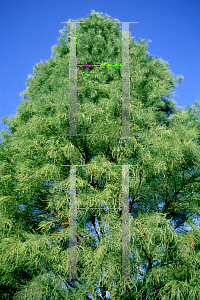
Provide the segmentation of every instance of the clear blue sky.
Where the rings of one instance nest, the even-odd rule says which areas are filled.
[[[200,45],[200,0],[168,0],[162,1],[158,0],[150,1],[149,0],[131,1],[126,0],[120,1],[97,0],[93,1],[41,0],[17,1],[11,0],[1,1],[0,12],[0,39],[1,43],[0,50],[0,119],[12,115],[16,115],[17,107],[23,99],[18,95],[26,89],[25,81],[28,79],[28,75],[33,73],[33,66],[39,62],[47,60],[51,55],[51,47],[56,44],[59,37],[59,32],[65,24],[60,24],[71,19],[76,20],[79,18],[86,18],[92,10],[108,14],[112,19],[115,18],[122,22],[138,22],[138,24],[129,24],[129,31],[136,41],[140,38],[153,41],[148,44],[148,52],[155,57],[161,58],[169,63],[171,71],[176,75],[180,75],[184,76],[184,80],[178,86],[175,91],[175,100],[178,106],[186,108],[188,104],[191,105],[196,101],[200,101],[200,57],[199,53]],[[6,127],[0,122],[0,131]]]

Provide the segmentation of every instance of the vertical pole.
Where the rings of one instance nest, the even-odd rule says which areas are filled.
[[[70,55],[69,68],[70,86],[69,91],[70,89],[69,100],[69,135],[73,136],[77,136],[77,101],[76,82],[76,22],[70,22]]]
[[[127,165],[122,165],[122,278],[129,278],[130,276],[130,266],[129,247],[129,166]]]
[[[130,124],[129,105],[129,23],[127,22],[122,22],[122,137],[126,137],[130,136],[130,127],[129,122]]]
[[[70,279],[75,280],[77,279],[77,235],[76,216],[76,166],[71,164],[70,169],[70,208],[69,212],[70,216],[69,233],[69,275]]]

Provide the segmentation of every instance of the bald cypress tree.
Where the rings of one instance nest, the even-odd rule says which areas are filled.
[[[199,138],[198,103],[184,111],[176,108],[170,94],[183,77],[172,75],[166,62],[148,55],[146,42],[140,39],[137,44],[131,36],[130,43],[130,129],[132,136],[124,138],[115,135],[121,132],[121,96],[122,92],[121,73],[122,54],[122,33],[118,23],[106,16],[93,12],[85,19],[81,19],[77,29],[77,63],[81,65],[106,64],[104,67],[80,67],[77,71],[77,132],[86,136],[69,136],[69,39],[68,26],[63,27],[58,45],[53,46],[52,57],[35,65],[33,74],[27,82],[27,89],[21,94],[23,99],[17,110],[17,115],[2,119],[8,130],[2,132],[3,142],[0,146],[0,187],[1,191],[0,202],[0,295],[16,299],[90,299],[89,294],[96,299],[106,299],[106,291],[110,291],[111,299],[200,299],[199,246],[199,229],[192,220],[193,216],[199,212]],[[121,278],[122,200],[122,169],[119,165],[129,165],[130,245],[130,279]],[[76,169],[77,209],[77,266],[78,280],[69,280],[70,165],[85,165]],[[178,230],[187,222],[192,228],[191,232]],[[94,232],[87,228],[89,224],[93,227]],[[110,68],[107,64],[117,65]],[[97,291],[100,287],[101,297]]]

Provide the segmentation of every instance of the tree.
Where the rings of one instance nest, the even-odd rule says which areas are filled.
[[[168,65],[159,59],[148,56],[147,43],[140,39],[138,43],[130,38],[130,126],[133,136],[125,138],[113,136],[121,131],[121,105],[119,100],[121,93],[121,78],[120,67],[106,68],[79,68],[77,76],[78,108],[78,132],[87,136],[62,136],[63,133],[69,133],[69,36],[65,25],[58,44],[53,47],[52,57],[45,62],[41,62],[34,67],[34,73],[27,82],[27,90],[22,93],[23,101],[18,107],[17,116],[2,119],[8,130],[2,132],[3,141],[0,145],[1,167],[0,228],[1,232],[0,251],[0,282],[1,298],[7,293],[11,299],[90,299],[89,294],[98,299],[106,299],[106,291],[110,291],[112,299],[197,299],[200,295],[199,287],[200,237],[199,227],[192,221],[193,216],[199,213],[199,159],[199,138],[198,103],[184,111],[175,109],[175,101],[169,99],[171,92],[182,78],[174,76],[168,69]],[[130,279],[119,279],[121,270],[121,220],[122,214],[120,209],[98,210],[77,210],[78,258],[77,269],[79,280],[69,280],[69,224],[70,176],[69,167],[61,165],[77,165],[86,163],[86,167],[77,167],[76,179],[77,185],[77,203],[80,208],[99,207],[118,208],[122,198],[122,168],[116,165],[129,165],[130,221],[130,250],[132,256],[130,260]],[[118,24],[109,18],[93,11],[77,28],[77,60],[79,64],[105,63],[118,64],[121,58],[121,32]],[[186,223],[191,225],[192,231],[177,231]],[[96,233],[92,234],[87,228],[87,224],[92,224]],[[102,298],[98,295],[97,288],[100,287]],[[67,288],[62,288],[64,282]],[[106,271],[106,277],[102,275]]]

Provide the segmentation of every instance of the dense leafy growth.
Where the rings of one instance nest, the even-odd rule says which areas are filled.
[[[192,220],[199,212],[200,181],[199,126],[199,106],[197,102],[186,110],[177,109],[170,95],[183,77],[173,75],[168,68],[168,64],[157,58],[148,55],[146,41],[140,39],[137,44],[131,36],[130,43],[130,130],[135,136],[121,138],[113,135],[121,133],[121,67],[77,67],[77,90],[78,132],[87,136],[61,136],[69,133],[69,40],[68,27],[63,28],[58,45],[53,46],[52,57],[35,65],[33,74],[27,82],[27,90],[21,94],[24,99],[18,107],[17,115],[2,120],[7,126],[7,131],[2,131],[3,141],[0,146],[0,296],[16,300],[43,299],[90,299],[89,294],[96,299],[106,299],[106,291],[110,291],[111,299],[186,299],[191,300],[200,299],[200,229]],[[116,165],[129,164],[130,226],[131,276],[129,280],[114,279],[121,276],[121,209],[99,210],[77,210],[78,256],[78,277],[83,279],[75,282],[69,280],[69,259],[68,255],[69,235],[69,208],[70,192],[69,167],[61,165],[77,165],[86,163],[87,167],[77,167],[76,179],[77,185],[77,207],[100,207],[119,208],[122,194],[122,168]],[[77,26],[77,63],[85,65],[92,64],[122,64],[122,34],[119,24],[106,15],[93,12]],[[191,224],[191,231],[182,230],[185,224]],[[93,226],[95,233],[88,229],[88,224]],[[99,286],[102,298],[98,294]]]

